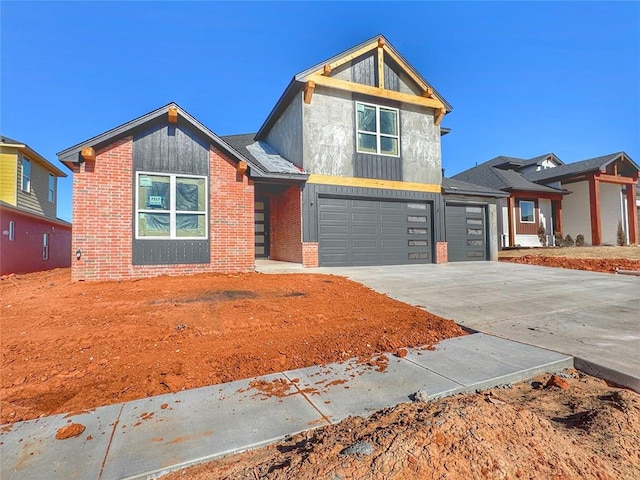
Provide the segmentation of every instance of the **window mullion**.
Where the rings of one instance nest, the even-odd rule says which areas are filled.
[[[171,174],[170,179],[170,238],[176,238],[176,176]]]
[[[377,105],[376,108],[376,136],[377,154],[381,154],[381,140],[380,135],[381,131],[380,124],[380,109]]]

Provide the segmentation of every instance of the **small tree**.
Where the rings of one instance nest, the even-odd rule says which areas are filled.
[[[583,234],[578,234],[576,238],[575,243],[576,247],[581,247],[585,245],[585,241],[584,236]]]
[[[574,246],[575,243],[572,237],[568,234],[567,234],[564,240],[564,245],[569,247]]]
[[[617,233],[617,245],[622,246],[626,245],[626,236],[624,230],[622,226],[622,222],[620,221],[618,222]]]
[[[542,246],[545,247],[547,246],[547,239],[546,230],[543,223],[541,221],[540,223],[537,232],[539,240]]]
[[[554,236],[555,246],[560,247],[564,246],[564,240],[561,232],[555,232]]]

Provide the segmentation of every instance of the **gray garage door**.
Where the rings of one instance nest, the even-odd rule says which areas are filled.
[[[455,205],[447,204],[445,209],[446,219],[446,237],[448,249],[448,261],[452,262],[459,261],[487,260],[487,255],[485,206]]]
[[[319,259],[321,266],[382,265],[432,262],[432,248],[431,205],[423,202],[401,202],[329,197],[318,197]]]

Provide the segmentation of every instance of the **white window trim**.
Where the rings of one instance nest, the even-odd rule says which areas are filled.
[[[56,176],[50,173],[48,177],[48,201],[51,203],[55,203],[56,195],[55,191],[56,189]]]
[[[29,193],[31,192],[31,186],[32,168],[31,160],[24,156],[22,157],[21,174],[21,181],[20,186],[22,192]],[[29,166],[29,175],[25,176],[25,168],[24,170],[25,161]],[[24,188],[24,178],[27,177],[27,189]]]
[[[49,260],[49,242],[50,238],[49,233],[44,233],[43,236],[43,260]]]
[[[140,171],[136,172],[135,193],[135,217],[134,221],[135,235],[135,239],[146,240],[209,240],[209,220],[208,209],[209,211],[208,179],[206,176],[196,175]],[[170,181],[171,202],[169,210],[143,209],[139,209],[139,179],[140,175],[148,175],[169,177]],[[178,178],[185,178],[204,179],[205,189],[205,211],[190,211],[176,210],[176,196],[175,194],[176,180]],[[170,219],[170,236],[139,236],[139,213],[169,213]],[[200,215],[204,214],[205,218],[205,236],[201,237],[194,237],[176,236],[176,214],[187,214]]]
[[[400,157],[401,148],[400,139],[399,110],[400,109],[357,101],[355,109],[356,145],[356,149],[358,153],[379,155],[393,157],[397,158]],[[376,132],[365,131],[358,128],[358,105],[362,105],[374,108],[376,109]],[[380,134],[380,108],[393,111],[396,113],[396,130],[399,135]],[[377,152],[375,153],[364,151],[359,149],[358,134],[376,135],[376,146]],[[380,142],[381,137],[393,138],[397,139],[398,150],[398,154],[381,153]]]
[[[15,221],[10,221],[9,224],[8,236],[9,241],[14,241],[15,239]]]
[[[535,222],[535,216],[536,205],[535,201],[527,200],[521,200],[518,202],[519,208],[520,223],[534,224]],[[532,204],[533,220],[531,221],[527,221],[523,220],[522,213],[522,204],[524,203],[528,203]]]

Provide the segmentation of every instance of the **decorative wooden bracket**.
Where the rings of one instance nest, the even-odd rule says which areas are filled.
[[[331,74],[332,68],[329,64],[325,64],[323,68],[323,75],[327,76]]]
[[[428,98],[434,98],[434,95],[433,88],[429,87],[427,87],[427,89],[422,92],[422,96]]]
[[[317,84],[313,81],[308,81],[305,83],[304,92],[304,103],[306,104],[310,104],[316,85]]]
[[[82,158],[86,161],[95,161],[96,157],[95,154],[95,150],[91,147],[87,147],[82,149],[81,154]]]
[[[385,82],[384,81],[384,48],[385,42],[383,38],[378,39],[377,57],[378,79],[378,87],[384,89]]]
[[[178,112],[176,107],[169,107],[168,112],[168,119],[169,123],[173,123],[173,124],[177,123],[178,119]]]
[[[444,108],[439,108],[441,109],[436,109],[436,115],[434,119],[434,125],[439,126],[446,113],[446,109]]]
[[[246,173],[248,166],[246,162],[244,161],[239,161],[237,165],[237,173],[241,175],[243,175]]]

